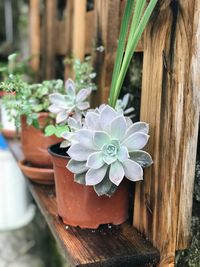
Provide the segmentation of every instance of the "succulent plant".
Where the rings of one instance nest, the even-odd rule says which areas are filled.
[[[70,79],[68,79],[65,84],[66,94],[67,95],[65,95],[58,93],[54,93],[49,96],[50,102],[53,104],[49,107],[49,111],[55,114],[57,114],[56,117],[56,122],[57,124],[66,122],[70,115],[73,117],[80,118],[83,113],[90,107],[89,103],[87,100],[91,93],[91,88],[81,89],[80,91],[76,92],[76,87],[74,82]]]
[[[71,146],[68,150],[68,153],[71,158],[67,166],[68,169],[75,174],[75,180],[76,182],[90,186],[94,186],[94,189],[99,196],[104,195],[111,196],[115,191],[125,176],[128,180],[134,181],[143,180],[143,171],[142,167],[146,167],[152,164],[152,158],[146,151],[141,150],[146,144],[149,138],[148,132],[149,130],[148,124],[143,122],[131,123],[129,119],[128,122],[121,111],[117,111],[107,105],[102,105],[100,108],[93,111],[88,111],[85,117],[83,128],[75,131],[71,140]],[[63,135],[64,138],[68,139],[68,137]]]
[[[130,103],[131,98],[133,98],[133,96],[132,96],[128,93],[126,93],[123,97],[122,99],[118,99],[115,106],[115,110],[123,112],[125,116],[129,116],[129,118],[132,118],[136,115],[134,114],[133,113],[135,109],[132,107],[128,107],[129,101]]]

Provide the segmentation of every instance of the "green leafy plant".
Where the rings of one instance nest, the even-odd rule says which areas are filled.
[[[152,0],[148,1],[149,3],[145,0],[137,0],[135,1],[131,0],[127,2],[122,21],[119,40],[113,74],[109,99],[109,104],[113,107],[115,107],[118,98],[122,87],[123,82],[131,60],[136,48],[140,38],[144,30],[155,7],[158,0]]]
[[[5,81],[0,84],[0,88],[1,88],[8,93],[3,97],[3,102],[10,118],[14,118],[16,126],[20,128],[20,117],[25,114],[26,120],[28,125],[32,125],[37,128],[39,127],[38,118],[38,112],[48,112],[48,108],[50,104],[49,98],[48,97],[50,93],[57,92],[64,92],[63,80],[55,80],[43,81],[42,83],[34,84],[29,85],[28,83],[24,82],[20,76],[16,75],[10,75]]]
[[[0,74],[1,80],[3,80],[7,79],[10,74],[19,75],[23,75],[23,78],[26,80],[32,80],[30,79],[34,78],[34,73],[31,68],[30,63],[31,58],[27,58],[23,59],[21,58],[19,53],[13,53],[8,56],[8,63],[2,63],[0,66]]]
[[[96,76],[96,74],[94,71],[93,67],[90,62],[91,58],[90,57],[86,57],[83,62],[76,58],[68,58],[64,60],[65,64],[68,64],[73,66],[73,70],[75,75],[75,79],[74,81],[76,85],[76,88],[77,92],[83,88],[91,88],[91,90],[96,90],[97,88],[96,84],[93,81]]]

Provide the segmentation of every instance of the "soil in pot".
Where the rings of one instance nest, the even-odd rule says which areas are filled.
[[[40,129],[38,129],[32,126],[27,125],[26,121],[26,117],[24,116],[21,117],[21,139],[23,152],[25,157],[26,161],[30,162],[33,166],[40,167],[51,168],[53,167],[50,155],[49,154],[47,149],[50,146],[61,141],[62,140],[58,138],[55,136],[46,137],[41,129],[43,129],[47,122],[49,115],[48,113],[40,113],[39,116],[39,121]]]
[[[75,226],[79,226],[82,228],[90,228],[95,229],[101,224],[106,224],[111,223],[117,225],[122,223],[126,221],[128,217],[129,196],[128,183],[129,182],[125,181],[119,186],[117,190],[111,198],[104,196],[98,197],[94,190],[92,186],[87,186],[79,184],[74,181],[74,176],[66,167],[67,163],[70,158],[66,155],[66,149],[61,149],[59,143],[48,148],[52,158],[54,169],[55,180],[57,201],[58,213],[61,217],[64,223],[70,225]]]

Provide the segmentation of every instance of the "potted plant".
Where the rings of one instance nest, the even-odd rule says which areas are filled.
[[[64,93],[66,89],[67,83],[65,86],[62,80],[43,81],[42,83],[28,85],[19,75],[10,75],[1,85],[0,88],[3,88],[7,92],[15,92],[15,95],[8,95],[4,96],[3,101],[5,104],[9,117],[14,119],[17,128],[21,127],[21,136],[22,148],[25,156],[25,160],[19,162],[20,166],[27,175],[30,176],[39,182],[51,183],[53,179],[53,172],[51,158],[46,149],[51,145],[60,141],[60,132],[67,130],[69,126],[63,125],[59,125],[53,127],[55,117],[48,108],[50,103],[48,96],[53,93]],[[80,88],[86,84],[89,84],[92,88],[90,89],[96,89],[92,81],[95,76],[88,62],[81,62],[75,58],[73,61],[73,66],[75,69],[75,74],[77,78],[75,79],[76,85],[81,94]],[[55,135],[52,135],[52,128]],[[82,105],[81,110],[85,109]],[[43,132],[46,128],[46,134]],[[62,119],[63,114],[60,114]],[[33,166],[29,166],[30,163]]]
[[[48,137],[45,136],[43,131],[47,123],[53,119],[50,115],[47,108],[49,105],[48,95],[53,92],[63,92],[64,90],[63,82],[60,80],[45,81],[41,83],[29,85],[29,84],[22,80],[21,76],[15,75],[9,75],[8,79],[1,83],[1,87],[7,92],[14,92],[14,94],[8,94],[3,97],[3,102],[8,114],[11,119],[14,119],[16,127],[21,129],[21,139],[23,152],[26,159],[20,162],[20,166],[27,175],[28,176],[38,182],[53,183],[53,174],[52,163],[47,151],[47,147],[61,140],[54,136]]]
[[[32,78],[34,73],[32,71],[29,64],[29,59],[22,59],[18,53],[14,53],[8,56],[8,63],[4,64],[1,64],[0,69],[0,79],[4,81],[5,80],[12,74],[18,75],[22,75],[23,79],[28,80],[30,81]],[[7,113],[4,103],[3,104],[1,100],[1,117],[2,129],[3,135],[7,138],[12,138],[16,136],[16,128],[14,119],[10,118]],[[15,92],[5,92],[1,86],[0,91],[0,97],[4,96],[5,95],[12,94]]]
[[[147,2],[144,0],[137,0],[136,3],[132,0],[127,1],[121,27],[119,40],[108,105],[104,104],[94,110],[89,110],[84,114],[77,116],[75,110],[71,115],[69,111],[67,116],[64,120],[70,129],[61,135],[66,141],[60,145],[55,145],[50,147],[49,151],[52,157],[55,173],[56,190],[58,209],[58,213],[62,218],[64,223],[85,228],[96,228],[101,224],[108,223],[119,224],[125,221],[128,215],[128,194],[127,181],[124,176],[129,180],[134,181],[138,181],[143,179],[143,167],[149,167],[152,163],[151,155],[141,149],[146,145],[149,137],[148,133],[149,129],[148,124],[142,122],[132,123],[131,119],[125,116],[121,109],[118,110],[118,99],[125,75],[138,42],[142,34],[156,4],[158,0],[152,0]],[[67,104],[61,96],[58,101],[58,96],[52,95],[50,99],[57,114],[65,110],[65,115],[67,110]],[[71,94],[71,88],[67,94]]]

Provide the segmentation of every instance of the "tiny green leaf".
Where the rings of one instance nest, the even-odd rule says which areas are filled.
[[[44,132],[45,130],[45,136],[53,136],[51,135],[55,134],[56,128],[54,125],[49,125],[45,128]]]
[[[63,133],[69,131],[69,127],[67,125],[63,125],[61,126],[57,125],[55,129],[55,135],[60,138],[62,134]]]

